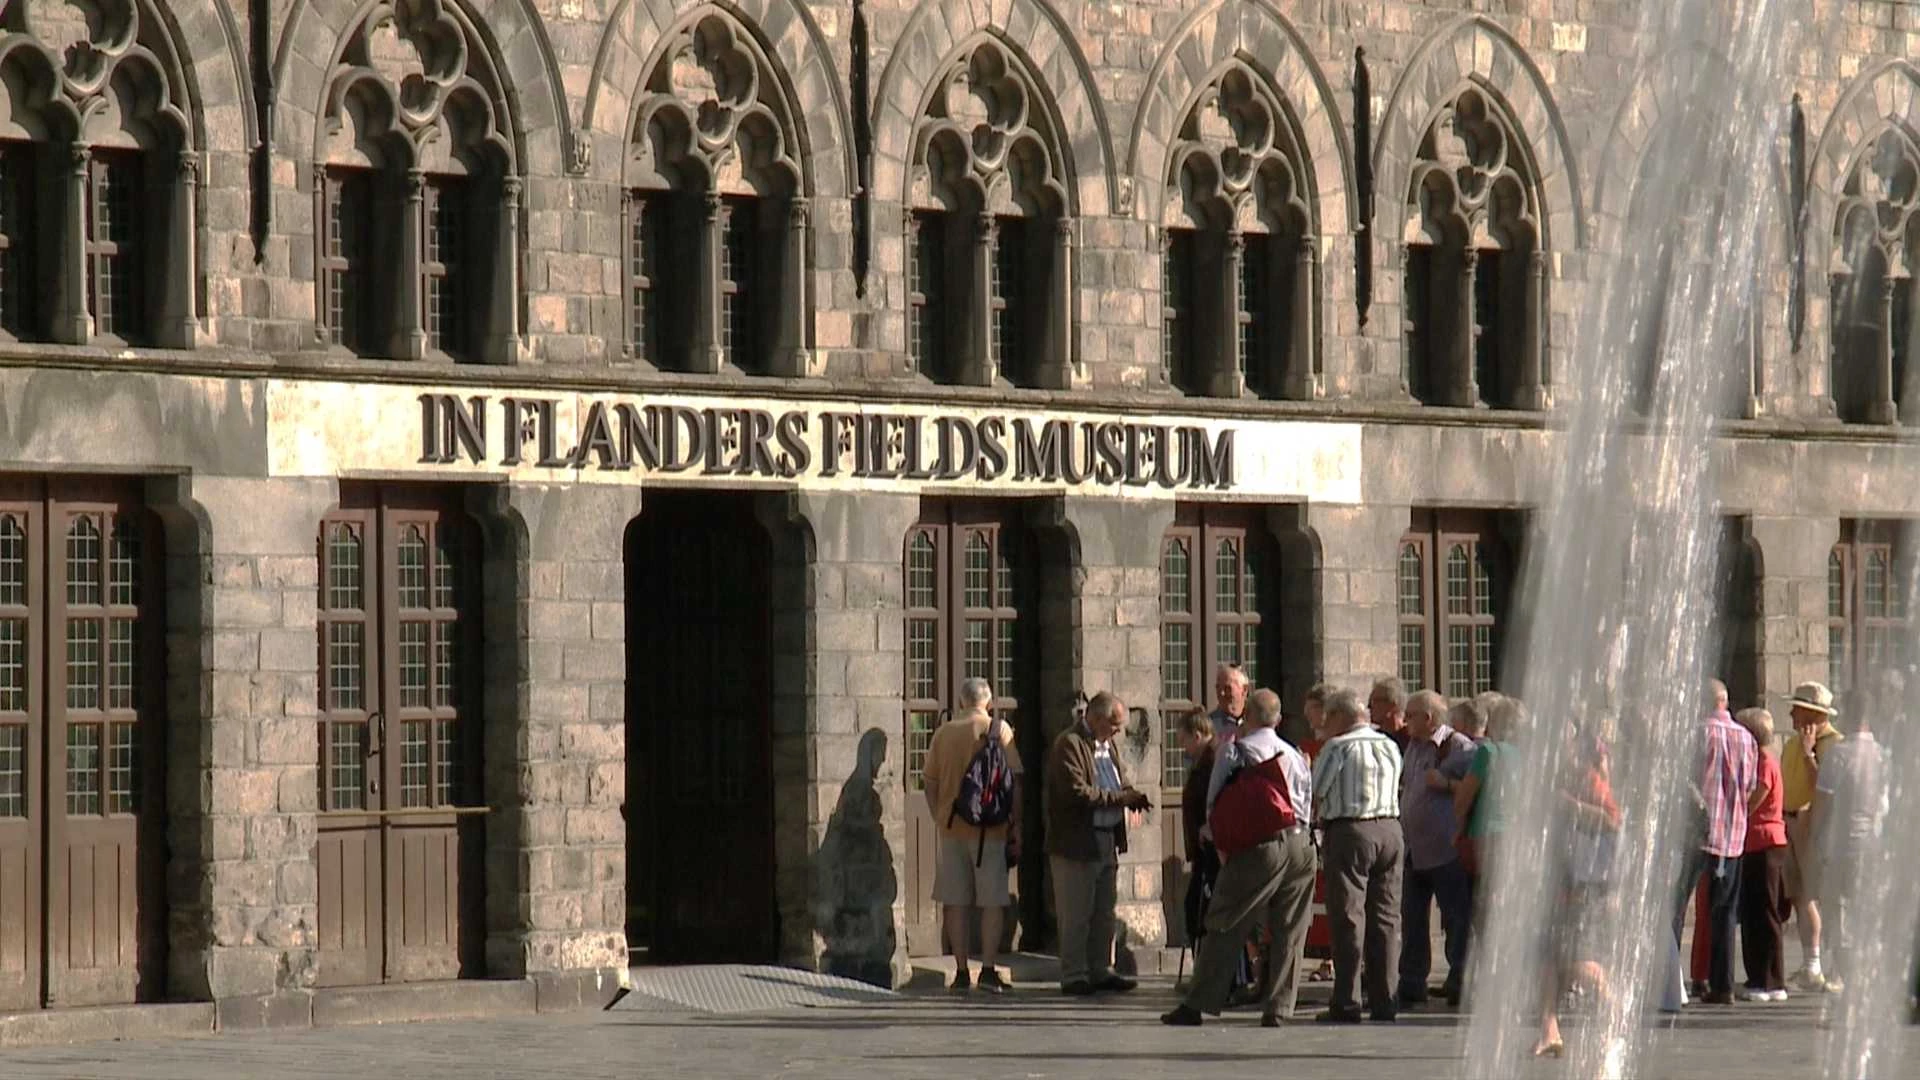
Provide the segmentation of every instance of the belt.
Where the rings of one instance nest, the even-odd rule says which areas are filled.
[[[1347,824],[1358,824],[1372,821],[1393,820],[1399,820],[1395,817],[1382,815],[1371,817],[1357,818],[1353,817],[1330,819],[1320,822],[1323,827],[1327,826]]]
[[[1308,830],[1308,825],[1301,823],[1297,823],[1283,829],[1276,835],[1275,839],[1279,840],[1283,840]]]

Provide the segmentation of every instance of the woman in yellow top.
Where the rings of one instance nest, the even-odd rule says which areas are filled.
[[[1786,882],[1794,906],[1795,922],[1805,958],[1805,966],[1788,981],[1798,990],[1823,991],[1827,984],[1821,969],[1821,918],[1817,903],[1823,857],[1817,836],[1812,833],[1810,810],[1818,778],[1820,760],[1844,737],[1830,722],[1836,714],[1831,691],[1821,683],[1811,682],[1796,687],[1790,700],[1790,713],[1796,737],[1787,740],[1781,758],[1783,802],[1789,846]]]

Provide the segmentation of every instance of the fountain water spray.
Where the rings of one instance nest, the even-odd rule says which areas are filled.
[[[1643,4],[1630,107],[1650,111],[1651,130],[1624,221],[1602,223],[1605,252],[1588,266],[1589,301],[1578,318],[1559,415],[1564,427],[1543,486],[1548,492],[1515,598],[1522,631],[1507,664],[1534,718],[1511,776],[1499,789],[1509,825],[1482,891],[1500,902],[1485,912],[1474,946],[1466,1077],[1520,1074],[1537,1035],[1545,965],[1555,935],[1575,935],[1579,950],[1608,973],[1591,1018],[1569,1038],[1572,1076],[1636,1076],[1658,990],[1668,975],[1673,905],[1681,858],[1694,845],[1689,798],[1718,613],[1714,587],[1720,530],[1712,484],[1714,422],[1733,411],[1737,347],[1752,334],[1756,282],[1764,238],[1788,217],[1778,200],[1776,147],[1787,113],[1777,88],[1785,83],[1806,4],[1797,0],[1650,0]],[[1560,902],[1572,822],[1556,787],[1574,724],[1608,737],[1615,799],[1625,812],[1605,902],[1583,907],[1583,924],[1569,926]]]

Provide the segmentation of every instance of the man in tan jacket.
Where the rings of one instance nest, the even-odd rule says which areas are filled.
[[[1010,724],[995,725],[990,710],[993,692],[985,679],[967,677],[958,689],[961,712],[941,726],[932,738],[923,769],[924,792],[933,822],[940,833],[932,898],[943,907],[943,932],[955,958],[955,975],[950,988],[957,992],[970,990],[971,911],[979,910],[982,963],[978,986],[984,993],[999,994],[1008,989],[996,966],[1007,907],[1010,901],[1009,864],[1018,858],[1020,762]],[[1006,823],[982,828],[959,819],[953,807],[976,751],[984,745],[989,732],[996,729],[1014,779],[1012,815]]]
[[[1131,785],[1113,740],[1126,726],[1126,709],[1118,697],[1104,691],[1092,697],[1081,720],[1059,736],[1049,750],[1045,775],[1048,850],[1059,925],[1059,949],[1063,994],[1082,996],[1105,990],[1123,992],[1133,990],[1137,983],[1112,971],[1118,856],[1127,850],[1125,813],[1151,808],[1151,799]]]

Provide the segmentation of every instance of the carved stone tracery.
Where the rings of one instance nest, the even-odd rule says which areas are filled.
[[[1409,192],[1409,213],[1404,243],[1513,250],[1536,247],[1540,231],[1537,198],[1524,162],[1525,141],[1498,106],[1476,87],[1468,87],[1440,110],[1422,141]]]
[[[1858,155],[1841,191],[1829,272],[1833,284],[1832,381],[1835,404],[1843,420],[1883,424],[1894,423],[1914,409],[1909,385],[1914,379],[1920,321],[1913,316],[1920,302],[1915,293],[1916,260],[1920,258],[1920,147],[1903,129],[1887,128]]]
[[[803,192],[802,173],[790,111],[768,57],[751,34],[728,15],[714,9],[680,30],[663,47],[654,67],[645,80],[634,123],[628,167],[629,187],[718,192],[727,195],[792,196]]]
[[[319,160],[342,165],[411,168],[442,174],[512,173],[515,155],[504,84],[475,31],[450,0],[386,0],[370,9],[349,33],[329,83]]]
[[[1059,140],[1047,117],[1042,92],[1022,64],[995,40],[983,40],[952,62],[932,92],[915,134],[909,201],[914,207],[950,211],[983,211],[998,215],[1036,217],[1067,214],[1069,201]]]
[[[1223,228],[1230,224],[1239,232],[1285,232],[1297,237],[1311,232],[1310,186],[1292,121],[1266,84],[1247,67],[1237,63],[1224,70],[1199,97],[1172,152],[1172,168],[1162,222],[1170,227]]]

